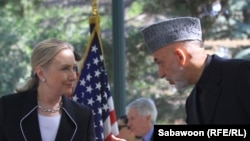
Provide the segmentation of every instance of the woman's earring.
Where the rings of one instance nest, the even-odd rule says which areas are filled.
[[[42,82],[45,82],[45,78],[42,78]]]

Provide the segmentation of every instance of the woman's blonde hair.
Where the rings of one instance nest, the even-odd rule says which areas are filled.
[[[31,76],[23,87],[17,88],[16,87],[16,92],[20,92],[32,90],[38,89],[37,88],[39,82],[37,74],[34,71],[37,66],[48,67],[52,61],[53,59],[57,54],[59,52],[62,50],[67,49],[72,49],[70,50],[74,51],[74,49],[72,45],[67,42],[57,39],[49,39],[42,41],[36,45],[35,46],[32,53],[31,58],[31,67],[32,69]]]

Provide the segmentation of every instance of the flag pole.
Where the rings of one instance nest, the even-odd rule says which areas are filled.
[[[98,8],[99,4],[99,0],[92,0],[92,4],[91,2],[92,8],[92,12],[93,16],[98,16],[99,14]]]
[[[112,141],[112,135],[117,136],[119,133],[114,105],[112,96],[110,91],[110,87],[107,74],[105,67],[104,54],[101,40],[100,31],[100,18],[98,8],[98,0],[91,0],[92,11],[92,15],[89,19],[90,32],[90,36],[87,47],[84,54],[80,76],[79,80],[77,84],[73,99],[79,103],[87,105],[92,108],[94,119],[95,128],[96,136],[96,141]]]
[[[112,43],[114,47],[113,48],[113,65],[114,63],[112,74],[113,72],[113,88],[114,98],[116,110],[118,117],[125,114],[126,98],[126,89],[125,81],[126,83],[125,75],[126,67],[125,69],[126,64],[125,47],[125,41],[124,32],[125,34],[124,27],[124,9],[125,5],[124,4],[124,0],[112,0]]]

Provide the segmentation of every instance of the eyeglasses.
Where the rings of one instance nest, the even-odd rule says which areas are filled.
[[[129,128],[128,127],[127,125],[118,125],[118,129],[120,130],[125,127]]]

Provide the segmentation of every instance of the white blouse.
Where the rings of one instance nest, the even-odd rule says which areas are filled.
[[[42,138],[42,141],[55,141],[55,140],[59,126],[61,117],[61,115],[55,116],[45,116],[38,114],[39,124],[41,134]]]

